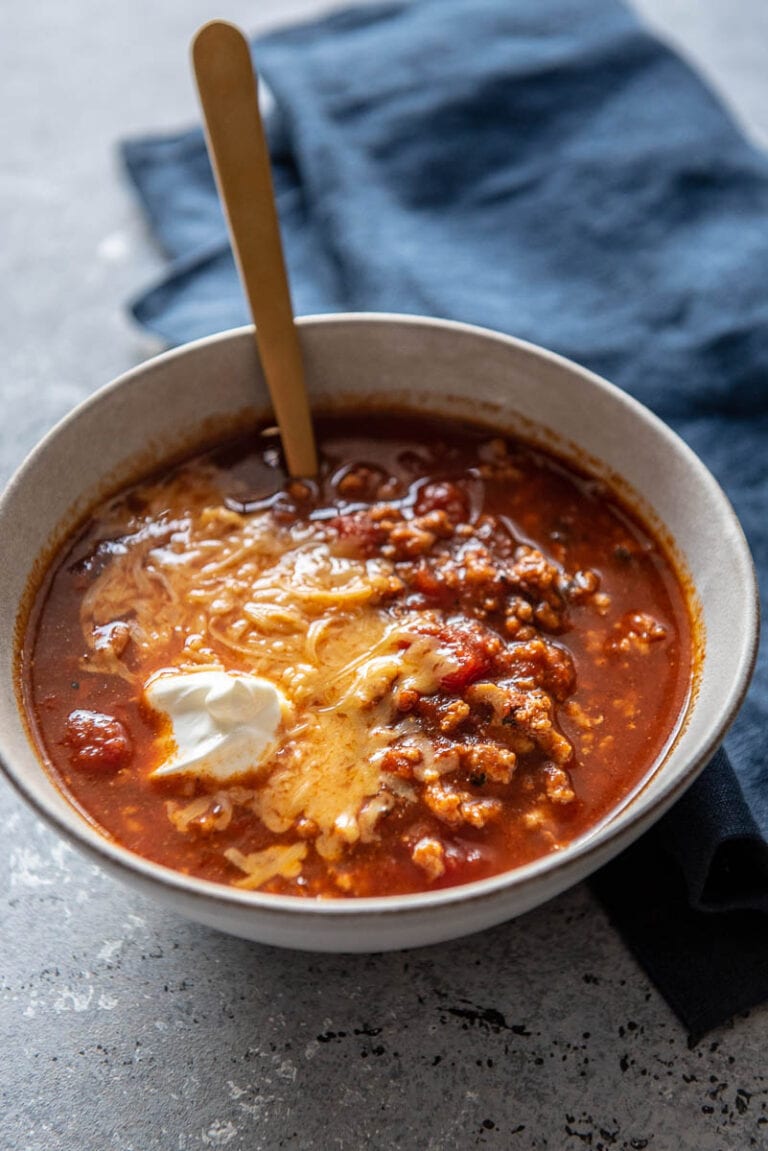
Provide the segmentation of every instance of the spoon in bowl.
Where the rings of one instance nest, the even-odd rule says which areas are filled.
[[[317,474],[317,456],[298,335],[294,320],[278,222],[268,152],[258,101],[257,82],[247,41],[240,30],[226,21],[211,21],[199,29],[192,42],[193,67],[204,116],[207,147],[225,213],[235,260],[255,326],[258,350],[282,440],[287,467],[292,477],[309,477]]]

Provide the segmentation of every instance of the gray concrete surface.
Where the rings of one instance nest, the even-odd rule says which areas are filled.
[[[157,1151],[396,1148],[450,1151],[476,1147],[504,1149],[707,1151],[768,1147],[768,1013],[763,1009],[737,1019],[691,1051],[680,1026],[614,934],[585,888],[578,888],[516,922],[448,946],[386,956],[339,958],[293,954],[247,944],[179,920],[112,882],[58,840],[0,782],[0,1147],[5,1151]],[[4,114],[0,119],[0,338],[4,419],[0,423],[0,469],[3,481],[41,434],[79,399],[153,350],[122,316],[121,303],[161,267],[115,164],[114,142],[121,134],[179,126],[196,115],[184,47],[196,25],[216,13],[254,29],[320,10],[317,0],[225,0],[214,10],[206,0],[67,0],[30,0],[5,10],[0,63]],[[641,0],[650,20],[703,67],[756,138],[768,139],[768,6],[761,0]]]

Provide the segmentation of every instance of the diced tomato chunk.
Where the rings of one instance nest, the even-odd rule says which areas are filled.
[[[442,678],[441,683],[441,689],[461,695],[465,688],[485,674],[490,666],[490,662],[482,653],[475,651],[469,651],[462,655],[463,660],[462,665]]]
[[[69,747],[69,756],[72,766],[81,771],[103,773],[116,772],[126,765],[132,754],[132,747],[129,735],[122,723],[112,716],[79,708],[71,713],[66,721],[64,743]]]
[[[448,604],[456,600],[457,596],[455,589],[448,585],[446,581],[440,578],[433,569],[423,563],[415,572],[410,581],[411,586],[423,599],[439,603]]]
[[[441,643],[450,650],[458,666],[442,677],[440,685],[443,690],[460,694],[471,684],[488,672],[493,662],[493,653],[489,648],[500,645],[497,637],[487,637],[480,632],[467,628],[443,629],[440,635]]]
[[[415,506],[416,514],[421,515],[436,510],[443,510],[454,523],[465,520],[468,513],[468,501],[466,495],[458,485],[446,481],[429,483],[424,486],[419,493]]]
[[[448,883],[453,884],[470,881],[478,876],[478,870],[490,870],[494,868],[495,860],[492,850],[488,845],[456,837],[445,841],[444,868],[445,866],[444,878]]]
[[[372,521],[365,511],[337,515],[330,522],[330,526],[335,530],[339,540],[355,549],[359,549],[362,553],[369,553],[374,550],[382,535],[380,527]]]

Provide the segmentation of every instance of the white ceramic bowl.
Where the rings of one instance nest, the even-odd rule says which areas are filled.
[[[757,592],[750,554],[735,514],[716,482],[695,455],[659,420],[615,387],[574,364],[537,347],[485,330],[449,322],[385,315],[341,315],[300,320],[309,387],[316,405],[365,408],[377,402],[476,420],[544,442],[619,483],[642,515],[667,531],[695,585],[703,622],[704,652],[700,675],[682,732],[648,782],[605,823],[556,854],[490,879],[430,893],[366,899],[314,901],[236,890],[186,876],[139,857],[101,836],[57,790],[40,764],[19,709],[15,653],[25,593],[51,549],[101,495],[212,434],[269,410],[250,327],[199,341],[151,360],[101,390],[58,425],[28,458],[0,501],[0,752],[8,777],[37,812],[110,872],[194,920],[252,940],[308,950],[375,951],[422,945],[464,935],[514,917],[557,894],[606,862],[649,827],[678,798],[717,748],[743,697],[753,667],[757,636]]]

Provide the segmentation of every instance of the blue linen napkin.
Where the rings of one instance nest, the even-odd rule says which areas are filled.
[[[267,36],[254,44],[255,61],[276,99],[268,127],[277,195],[296,313],[348,310],[410,311],[477,323],[541,343],[609,377],[666,419],[700,455],[723,484],[744,524],[761,577],[768,577],[768,159],[745,141],[722,107],[686,64],[649,34],[618,0],[417,0],[353,10]],[[768,763],[763,738],[768,716],[768,660],[761,659],[749,697],[722,751],[662,824],[597,877],[593,886],[652,977],[695,1036],[768,996]],[[180,135],[125,142],[123,155],[153,230],[170,257],[167,274],[132,304],[137,321],[174,344],[247,321],[200,130]]]

